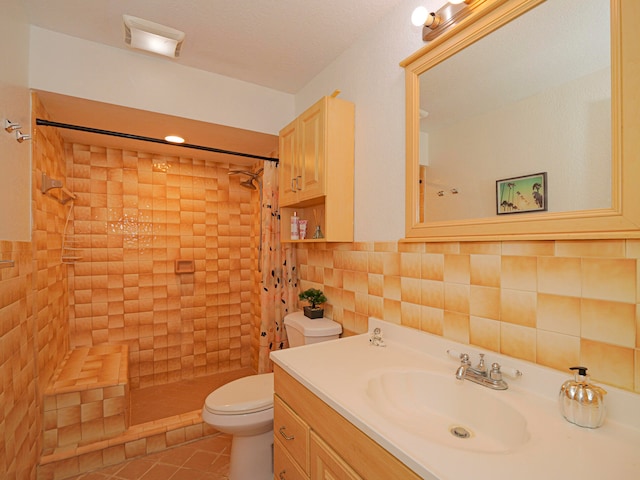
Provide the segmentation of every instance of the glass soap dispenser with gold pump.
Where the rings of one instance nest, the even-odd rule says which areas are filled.
[[[559,406],[562,414],[566,420],[581,427],[592,428],[600,427],[603,423],[605,418],[605,406],[604,397],[607,392],[600,387],[589,383],[589,378],[586,367],[575,366],[569,369],[575,371],[574,380],[567,380],[561,387],[559,394]]]

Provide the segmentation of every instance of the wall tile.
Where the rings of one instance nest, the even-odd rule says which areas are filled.
[[[449,283],[445,282],[444,287],[444,305],[445,311],[468,314],[469,313],[470,295],[470,286],[453,283]]]
[[[500,288],[486,287],[471,285],[470,292],[469,312],[474,316],[497,320],[500,320]]]
[[[640,388],[640,360],[636,359],[640,345],[640,272],[637,260],[640,256],[640,241],[630,239],[581,242],[568,241],[482,242],[471,244],[455,242],[432,242],[400,248],[388,241],[366,246],[368,264],[366,308],[370,315],[439,335],[565,371],[568,364],[589,362],[598,365],[600,381],[631,390]],[[347,320],[359,331],[366,331],[366,315],[346,309]],[[356,300],[355,292],[346,302],[354,309],[364,311],[364,300]],[[363,281],[347,273],[350,289],[360,289]],[[416,254],[420,259],[420,281],[416,283],[413,259]],[[300,244],[298,259],[304,258],[313,247]],[[340,244],[340,251],[358,248],[354,245]],[[416,320],[416,308],[419,304],[419,326]],[[606,359],[598,358],[610,352],[612,356]],[[420,295],[417,302],[416,285],[419,285]],[[300,270],[310,267],[301,261]],[[337,309],[337,319],[343,312]],[[334,271],[333,276],[345,274]]]
[[[499,321],[471,315],[470,320],[470,334],[469,339],[471,344],[496,352],[500,352],[500,323]]]
[[[421,320],[420,329],[427,332],[438,335],[443,335],[444,325],[444,311],[440,308],[435,308],[427,306],[421,306]]]
[[[581,339],[581,347],[580,364],[589,368],[589,373],[595,381],[606,381],[606,383],[628,390],[633,390],[634,386],[634,349],[622,347],[585,339]]]
[[[537,287],[537,261],[536,257],[528,256],[503,256],[501,262],[501,287],[518,290],[536,291]]]
[[[500,350],[503,354],[529,361],[536,362],[536,331],[534,328],[506,323],[501,323],[501,341]]]
[[[537,298],[537,328],[551,332],[560,333],[570,335],[579,336],[581,331],[581,303],[580,298],[545,294],[540,293]]]
[[[501,308],[500,319],[504,322],[530,327],[536,327],[536,304],[537,298],[535,292],[529,292],[503,289],[501,292]]]
[[[470,327],[470,322],[468,314],[445,311],[443,321],[443,336],[458,342],[465,343],[469,343]]]
[[[256,238],[257,195],[239,186],[240,178],[227,175],[233,165],[206,165],[201,161],[188,158],[158,156],[140,152],[74,145],[67,152],[71,172],[66,180],[82,186],[86,194],[73,226],[76,230],[87,234],[86,262],[76,263],[73,280],[68,287],[75,300],[71,322],[72,344],[126,343],[139,355],[131,355],[131,385],[151,384],[229,368],[232,348],[243,367],[252,362],[251,353],[241,354],[243,344],[257,351],[257,344],[251,341],[260,328],[253,319],[259,310],[259,296],[252,296],[252,287],[259,277],[254,275]],[[337,290],[342,288],[342,271],[333,271],[333,255],[351,267],[350,290],[367,292],[368,252],[344,250],[337,252],[317,248],[299,252],[304,265],[300,270],[303,278],[317,286],[327,279]],[[181,349],[174,349],[171,363],[168,357],[168,322],[171,317],[177,327],[171,341],[185,348],[185,362],[190,364],[194,345],[198,344],[198,366],[205,369],[180,368]],[[238,325],[231,334],[228,325],[223,342],[197,341],[198,332],[218,333],[217,322]],[[192,275],[175,275],[173,265],[175,258],[195,259],[197,272]],[[157,169],[158,164],[168,165],[167,174]],[[92,323],[90,332],[80,326],[87,321]]]
[[[580,361],[580,338],[577,336],[572,336],[559,333],[542,330],[538,330],[537,334],[536,351],[536,363],[560,370],[568,370],[570,367],[578,365]]]
[[[502,256],[553,256],[555,253],[555,241],[507,241],[502,243]]]
[[[421,278],[429,280],[444,281],[444,255],[440,254],[428,253],[421,255]]]
[[[556,243],[556,255],[564,257],[623,257],[625,250],[625,240],[578,240],[574,241],[568,240],[558,240]]]
[[[594,300],[583,298],[581,304],[581,334],[583,338],[589,339],[631,348],[635,347],[636,328],[637,324],[636,315],[636,305],[631,304],[598,300]]]
[[[581,296],[581,259],[575,258],[538,257],[538,292],[570,296]]]
[[[496,255],[482,255],[472,254],[470,257],[470,283],[473,285],[477,285],[491,287],[499,287],[501,282],[500,260],[500,256]]]
[[[582,293],[583,297],[623,302],[636,303],[636,259],[604,259],[586,258],[582,260]]]
[[[470,284],[470,259],[469,255],[453,255],[449,254],[444,256],[444,280],[447,282],[465,284]]]

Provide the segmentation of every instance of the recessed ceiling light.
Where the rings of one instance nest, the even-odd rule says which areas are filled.
[[[184,32],[159,24],[125,14],[123,18],[125,26],[125,42],[133,48],[139,49],[175,58],[179,56],[181,45],[185,37]]]
[[[176,143],[184,143],[185,141],[183,137],[172,135],[167,135],[169,136],[165,136],[164,138],[167,142]]]

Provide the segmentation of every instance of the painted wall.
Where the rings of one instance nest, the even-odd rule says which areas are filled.
[[[0,204],[7,207],[0,210],[0,239],[7,240],[30,241],[30,143],[27,141],[21,144],[17,142],[14,134],[5,132],[4,127],[5,118],[22,126],[21,133],[30,134],[30,118],[28,84],[29,30],[25,13],[21,4],[16,2],[4,2],[0,19],[0,38],[4,47],[0,49],[0,121],[3,125],[0,134]]]
[[[355,213],[355,227],[354,238],[358,241],[394,241],[404,236],[405,148],[405,100],[404,71],[398,63],[424,45],[421,36],[421,28],[412,26],[410,19],[413,9],[420,4],[435,11],[446,2],[439,0],[417,2],[410,0],[401,3],[377,25],[324,70],[296,95],[296,114],[300,113],[322,95],[328,95],[337,89],[342,91],[340,97],[354,102],[356,106],[355,193],[354,203]]]
[[[240,128],[264,133],[275,134],[293,117],[293,96],[253,84],[183,66],[176,62],[146,54],[106,46],[32,26],[29,71],[29,83],[32,88],[124,106]]]

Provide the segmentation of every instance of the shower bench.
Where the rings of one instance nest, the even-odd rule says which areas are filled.
[[[63,361],[56,371],[44,395],[44,454],[66,447],[77,447],[116,436],[123,433],[129,425],[128,347],[124,345],[99,345],[90,347],[80,347],[68,352]]]

